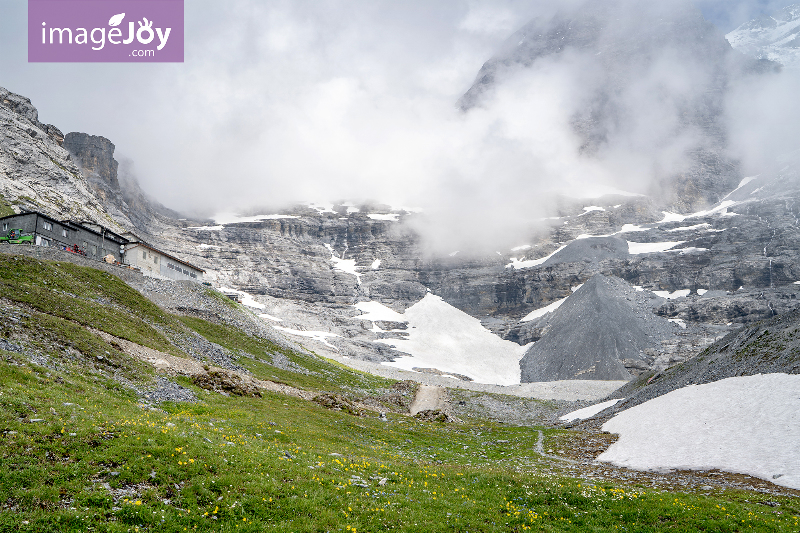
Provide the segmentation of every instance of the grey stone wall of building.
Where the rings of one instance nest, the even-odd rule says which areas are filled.
[[[68,223],[62,223],[34,213],[24,213],[3,220],[3,225],[8,224],[8,229],[20,229],[27,234],[34,234],[40,238],[35,242],[43,247],[62,248],[68,246],[77,245],[91,258],[101,259],[110,253],[118,262],[122,262],[122,256],[120,250],[120,243],[112,237],[107,237]],[[48,239],[43,243],[41,239]]]
[[[32,213],[27,213],[7,218],[2,221],[2,225],[0,225],[0,229],[4,228],[7,223],[7,228],[2,231],[2,235],[6,236],[9,230],[14,229],[20,229],[25,234],[34,233],[36,228],[36,214]]]

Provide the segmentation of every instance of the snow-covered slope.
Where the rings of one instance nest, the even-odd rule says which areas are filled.
[[[604,424],[602,430],[620,434],[620,439],[597,459],[635,469],[650,470],[673,469],[716,469],[752,475],[790,488],[800,489],[800,375],[769,374],[730,378],[708,384],[687,386],[622,412]]]
[[[790,68],[800,68],[800,4],[794,4],[786,7],[772,16],[765,15],[745,23],[726,35],[727,39],[734,48],[750,56],[772,60]]]
[[[408,323],[407,338],[379,340],[410,356],[385,364],[408,370],[416,368],[431,368],[447,373],[465,375],[477,382],[505,385],[520,384],[520,372],[519,361],[527,347],[500,338],[483,327],[478,319],[474,318],[452,306],[434,294],[427,294],[424,298],[400,314],[373,302],[358,304],[359,308],[368,313],[354,318],[376,321],[400,321]]]

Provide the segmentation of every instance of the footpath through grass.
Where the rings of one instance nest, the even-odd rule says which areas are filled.
[[[386,423],[371,415],[361,418],[329,411],[313,403],[268,393],[264,398],[225,397],[195,388],[200,404],[165,404],[161,410],[142,408],[132,394],[94,374],[82,372],[57,373],[27,364],[6,351],[0,369],[0,531],[382,531],[393,530],[416,531],[798,531],[800,523],[797,501],[781,497],[780,515],[773,508],[755,504],[759,496],[724,493],[719,496],[676,494],[537,475],[539,459],[533,452],[537,431],[488,425],[449,425],[425,423],[391,413]]]

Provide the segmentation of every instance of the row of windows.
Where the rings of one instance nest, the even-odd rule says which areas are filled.
[[[168,262],[167,265],[168,268],[176,271],[185,275],[187,275],[193,278],[197,278],[197,275],[194,273],[182,268],[181,267]]]

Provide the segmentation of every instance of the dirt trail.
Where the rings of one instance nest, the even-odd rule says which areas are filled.
[[[168,354],[119,338],[98,330],[91,329],[90,331],[111,344],[119,346],[124,353],[148,363],[157,369],[168,374],[178,375],[193,376],[206,374],[207,372],[203,364],[195,360],[187,359]],[[210,365],[207,370],[238,376],[245,383],[261,389],[309,400],[314,397],[314,393],[286,385],[254,378],[246,373],[233,371]]]
[[[447,403],[447,393],[444,387],[421,384],[417,390],[413,401],[409,409],[411,416],[415,415],[422,411],[429,410],[435,410],[446,411]]]

